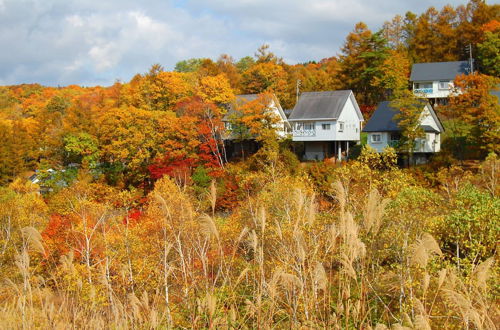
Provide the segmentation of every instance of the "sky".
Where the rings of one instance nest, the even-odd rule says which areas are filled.
[[[0,86],[27,83],[38,83],[48,86],[64,86],[75,84],[86,86],[102,85],[107,86],[119,80],[127,83],[135,74],[147,72],[152,64],[159,63],[167,70],[172,70],[178,61],[191,58],[207,57],[215,60],[222,54],[228,54],[237,60],[245,56],[252,56],[259,46],[266,43],[270,45],[270,50],[290,64],[322,59],[338,54],[347,34],[354,28],[355,22],[364,21],[373,30],[378,30],[384,22],[410,10],[418,14],[433,6],[440,8],[447,4],[455,5],[466,4],[465,0],[273,0],[61,0],[0,0]]]

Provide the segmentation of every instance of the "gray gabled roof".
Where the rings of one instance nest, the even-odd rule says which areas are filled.
[[[470,66],[468,61],[456,61],[452,62],[444,62],[422,63],[417,63],[413,64],[410,79],[410,81],[427,81],[450,80],[454,80],[457,75],[470,73]]]
[[[400,131],[397,122],[394,118],[395,115],[399,113],[399,110],[394,108],[390,106],[390,101],[385,101],[380,103],[370,119],[366,125],[363,129],[363,132],[395,132]],[[422,111],[425,106],[427,106],[429,110],[431,115],[438,126],[440,130],[436,130],[430,126],[426,125],[421,125],[425,132],[435,132],[439,133],[444,131],[444,129],[432,106],[427,102],[422,100]]]
[[[362,114],[351,90],[340,90],[338,91],[312,92],[303,92],[300,96],[298,101],[289,117],[289,121],[312,120],[324,119],[334,120],[338,119],[348,99],[350,98],[361,121],[363,120]]]

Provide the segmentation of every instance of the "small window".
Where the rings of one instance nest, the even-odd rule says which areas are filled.
[[[442,90],[448,90],[450,86],[450,82],[448,81],[440,81],[439,84],[439,89]]]
[[[344,123],[343,122],[339,122],[339,126],[338,130],[339,132],[343,132],[344,130]]]
[[[418,89],[429,89],[433,88],[433,86],[432,82],[422,82],[418,83],[415,83],[415,88]]]
[[[372,142],[376,143],[380,143],[381,141],[381,134],[372,134],[371,136]]]
[[[401,138],[401,134],[399,133],[391,133],[390,138],[391,141],[399,141]]]
[[[331,128],[331,124],[327,123],[328,124],[322,124],[322,129],[325,130],[330,130]]]

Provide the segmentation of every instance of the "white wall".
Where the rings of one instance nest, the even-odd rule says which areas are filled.
[[[338,122],[344,122],[344,128],[343,132],[339,132],[337,128],[337,135],[336,139],[339,141],[360,141],[360,132],[361,130],[359,118],[356,111],[353,103],[352,102],[351,98],[349,98],[346,103],[343,110],[338,118]]]
[[[368,142],[367,140],[368,145],[374,149],[378,152],[383,152],[383,149],[389,145],[389,142],[390,134],[386,132],[371,132],[369,133],[368,134]],[[380,135],[381,137],[380,142],[372,142],[372,136],[374,135]]]
[[[417,144],[414,152],[432,153],[441,151],[440,150],[440,134],[432,133],[425,133],[426,137],[422,139],[417,139]]]
[[[426,125],[430,126],[439,131],[439,127],[437,122],[436,122],[432,116],[428,107],[430,106],[428,105],[426,105],[423,112],[422,113],[420,119],[421,125]]]
[[[279,121],[275,124],[272,126],[276,129],[276,133],[281,137],[285,137],[289,135],[289,134],[286,129],[287,121],[286,116],[284,119],[276,104],[274,100],[272,100],[270,105],[269,106],[268,110],[272,112],[276,117]]]

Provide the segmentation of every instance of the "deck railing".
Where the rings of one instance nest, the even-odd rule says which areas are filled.
[[[298,137],[313,137],[316,135],[316,131],[313,129],[311,130],[293,130],[293,136]]]
[[[418,88],[413,90],[414,94],[432,94],[433,92],[433,88]]]

